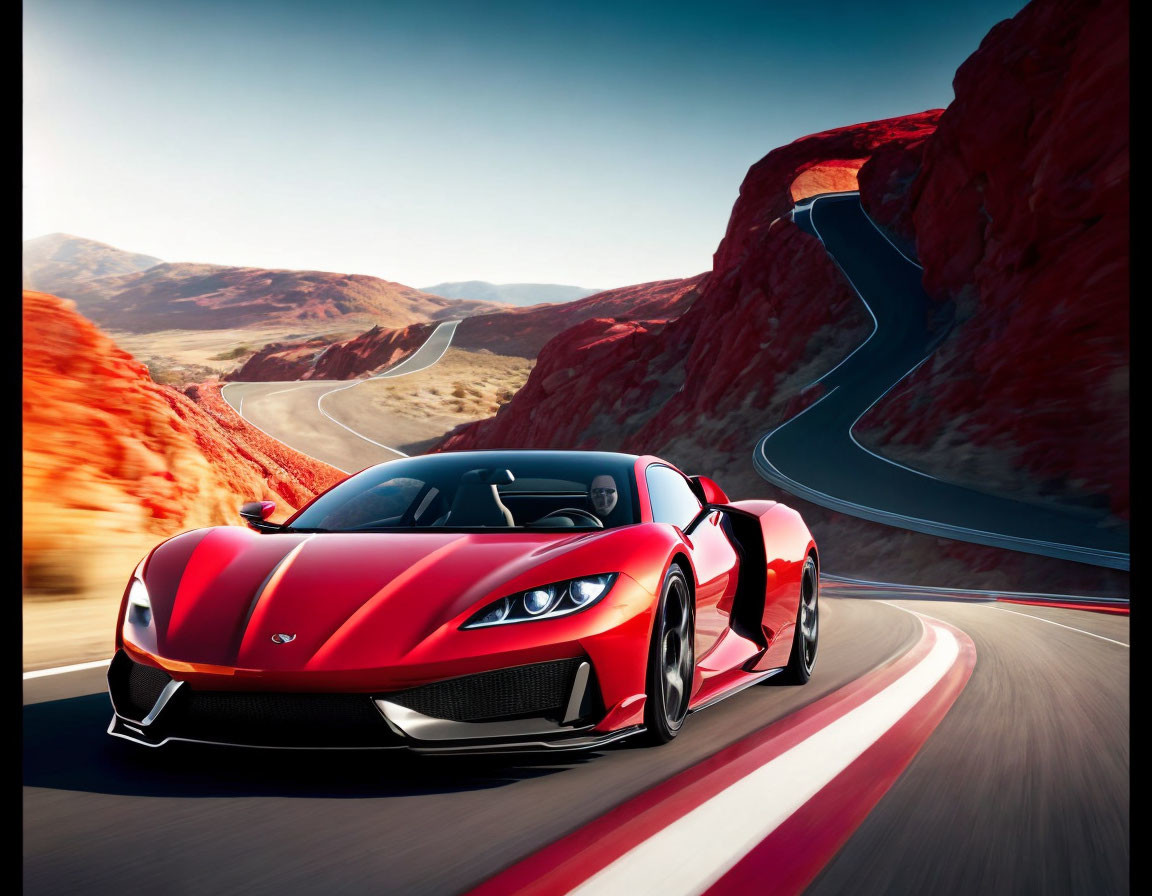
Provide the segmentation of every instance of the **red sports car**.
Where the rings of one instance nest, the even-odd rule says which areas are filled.
[[[476,451],[406,458],[367,468],[319,496],[284,524],[270,523],[271,502],[247,504],[240,510],[249,527],[227,526],[190,531],[161,543],[138,565],[123,596],[108,682],[115,713],[108,733],[152,747],[178,740],[259,747],[396,748],[442,753],[594,748],[634,734],[659,744],[675,738],[689,713],[778,673],[799,684],[810,678],[818,643],[818,554],[812,537],[797,511],[768,500],[731,501],[710,478],[688,477],[657,457],[581,451]]]

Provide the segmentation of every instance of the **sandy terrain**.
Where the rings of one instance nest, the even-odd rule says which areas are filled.
[[[239,366],[258,349],[270,343],[296,340],[317,336],[338,340],[347,338],[359,332],[357,327],[332,330],[332,322],[322,322],[312,329],[300,323],[269,327],[252,327],[211,330],[166,330],[148,333],[132,333],[121,330],[108,330],[109,334],[119,346],[147,365],[151,376],[158,382],[177,385],[218,377]]]
[[[23,670],[27,671],[106,659],[113,654],[115,625],[123,587],[127,579],[126,573],[116,589],[98,597],[53,601],[24,599],[22,607],[23,625]],[[131,572],[131,564],[123,567]]]
[[[526,381],[534,363],[523,358],[497,355],[483,350],[474,351],[450,348],[435,366],[408,376],[366,381],[354,388],[331,394],[324,401],[324,410],[360,433],[410,454],[422,453],[455,426],[493,415]]]

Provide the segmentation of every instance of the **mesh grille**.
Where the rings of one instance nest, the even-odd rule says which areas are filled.
[[[367,695],[345,694],[237,693],[231,692],[189,691],[176,712],[164,719],[166,730],[172,736],[239,744],[301,746],[372,746],[387,745],[396,739]]]
[[[158,668],[134,662],[121,651],[115,658],[109,669],[109,680],[110,692],[118,712],[127,718],[139,721],[148,715],[154,706],[164,688],[172,680],[167,673]]]
[[[128,679],[128,694],[129,702],[143,711],[145,715],[152,709],[164,688],[171,680],[170,676],[162,670],[157,668],[140,664],[134,664]]]
[[[429,716],[456,721],[472,721],[520,715],[540,715],[564,709],[569,697],[576,671],[583,660],[576,658],[570,660],[533,664],[452,679],[403,691],[389,696],[390,701]]]

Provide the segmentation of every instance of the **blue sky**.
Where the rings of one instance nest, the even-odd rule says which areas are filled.
[[[417,286],[450,280],[557,282],[604,288],[707,271],[747,168],[773,148],[814,131],[948,105],[953,73],[993,24],[1018,12],[1023,3],[985,0],[954,5],[898,2],[516,3],[187,0],[24,0],[24,236],[64,231],[168,259],[365,273]]]

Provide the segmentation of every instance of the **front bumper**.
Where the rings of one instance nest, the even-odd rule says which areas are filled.
[[[610,731],[596,730],[606,713],[591,664],[584,658],[530,664],[449,679],[397,692],[374,694],[260,691],[246,692],[194,689],[189,682],[176,680],[161,668],[134,662],[125,652],[119,650],[108,669],[109,692],[115,712],[107,733],[153,748],[177,741],[235,746],[290,749],[401,749],[440,754],[519,752],[592,749],[641,731],[637,724]]]

